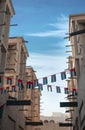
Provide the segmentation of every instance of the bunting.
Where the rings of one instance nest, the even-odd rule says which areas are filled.
[[[61,72],[61,78],[62,80],[66,79],[66,72],[64,71],[65,72]]]
[[[56,74],[52,75],[51,76],[51,82],[56,82]]]
[[[47,75],[47,77],[43,77],[42,80],[43,83],[39,83],[39,79],[38,79],[31,81],[27,81],[26,86],[27,89],[33,89],[34,87],[38,87],[38,89],[42,91],[43,89],[43,85],[47,85],[47,90],[52,92],[52,86],[50,85],[48,85],[48,80],[49,82],[48,77]],[[10,85],[12,85],[11,88],[11,91],[14,92],[16,91],[16,87],[17,86],[13,85],[12,84],[12,78],[10,77],[6,77],[7,81],[7,85],[8,83],[9,87],[6,88],[5,90],[2,88],[0,88],[0,94],[2,94],[4,90],[5,94],[6,92],[7,94],[9,90]],[[25,86],[23,86],[23,81],[20,79],[19,78],[17,82],[19,90],[23,90],[21,89]],[[76,73],[75,68],[72,68],[69,70],[71,77],[76,76]],[[67,78],[66,71],[62,71],[61,73],[60,71],[61,76],[61,80],[63,80]],[[49,75],[51,76],[50,81],[51,83],[56,82],[56,74],[52,74],[54,75]],[[56,91],[57,93],[61,93],[61,89],[60,86],[56,86]],[[71,91],[73,95],[76,95],[76,89],[72,89],[72,91]],[[68,88],[64,88],[64,93],[67,94],[68,94]],[[0,76],[0,84],[2,81],[2,76]],[[57,74],[59,74],[58,72]]]
[[[57,93],[61,93],[61,90],[59,86],[56,86],[56,91]]]
[[[64,93],[67,94],[68,94],[68,88],[64,88]]]
[[[11,92],[9,91],[10,89],[11,91],[12,92],[16,92],[16,86],[14,85],[10,86],[8,86],[4,89],[5,88],[0,88],[0,94]],[[77,91],[76,88],[73,88],[69,90],[68,89],[67,87],[63,88],[64,90],[64,94],[69,94],[69,91],[71,91],[73,96],[77,95]],[[33,82],[29,81],[27,83],[27,89],[32,89],[33,87]],[[56,86],[56,91],[57,93],[61,93],[61,87],[60,86]],[[43,84],[39,83],[38,86],[38,88],[41,92],[43,89]],[[47,90],[52,92],[52,85],[47,85]],[[23,89],[18,89],[21,90]]]
[[[47,85],[47,89],[49,92],[49,89],[52,93],[52,86],[51,85]]]
[[[43,80],[43,85],[49,84],[48,83],[47,77],[44,77]]]

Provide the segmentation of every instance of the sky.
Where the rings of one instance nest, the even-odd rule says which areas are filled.
[[[41,101],[41,115],[50,116],[52,115],[52,112],[65,112],[65,108],[60,108],[60,102],[66,101],[65,98],[66,96],[63,91],[63,88],[67,86],[66,81],[62,81],[60,77],[60,72],[64,71],[67,67],[67,57],[71,55],[71,53],[66,53],[67,50],[71,50],[71,48],[66,48],[65,45],[70,44],[68,40],[63,38],[67,36],[66,34],[69,32],[69,15],[74,14],[85,13],[85,0],[12,0],[13,5],[15,10],[15,15],[12,17],[11,22],[13,24],[17,24],[19,25],[15,27],[11,26],[10,31],[10,36],[23,36],[26,41],[29,41],[26,44],[29,54],[29,56],[27,60],[27,65],[33,67],[40,82],[42,82],[42,78],[47,76],[49,80],[49,84],[51,84],[53,89],[53,92],[48,92],[46,86],[42,87],[44,88],[42,92]],[[51,83],[50,81],[50,77],[53,73],[57,75],[57,79],[56,83]],[[57,94],[55,88],[55,86],[61,86],[62,92],[61,94]]]

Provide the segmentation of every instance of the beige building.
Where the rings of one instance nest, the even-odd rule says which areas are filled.
[[[85,130],[85,79],[84,81],[85,73],[85,14],[73,14],[75,15],[70,15],[69,20],[69,37],[70,35],[69,39],[71,43],[72,53],[72,65],[75,67],[76,71],[76,75],[77,75],[76,79],[72,78],[69,82],[68,80],[68,86],[69,88],[71,83],[73,88],[74,85],[74,87],[78,89],[77,90],[78,96],[77,94],[77,99],[73,97],[73,100],[71,101],[76,101],[78,104],[78,106],[73,109],[75,110],[71,112],[72,117],[73,129],[74,130]]]
[[[54,120],[56,124],[57,123],[60,122],[64,122],[67,117],[68,119],[68,115],[65,113],[57,112],[53,112],[51,116],[41,116],[41,120],[44,120],[42,121],[46,120],[51,121],[49,120]]]
[[[5,87],[9,86],[10,88],[8,89],[12,89],[12,86],[15,86],[17,90],[20,88],[18,84],[21,84],[21,87],[25,88],[25,82],[26,78],[25,80],[26,69],[25,71],[26,66],[26,62],[27,58],[29,55],[26,47],[24,38],[22,37],[11,37],[10,39],[9,37],[8,43],[9,41],[8,46],[8,50],[7,57],[6,68],[4,82],[4,87]],[[16,96],[17,99],[22,99],[24,96],[24,89],[21,91],[17,91]]]
[[[68,93],[67,98],[69,103],[70,102],[77,102],[77,80],[75,79],[77,79],[76,75],[73,74],[73,75],[70,73],[74,73],[70,71],[75,68],[74,59],[72,56],[69,56],[68,59],[68,64],[69,76],[67,81]],[[68,117],[64,120],[70,123],[73,123],[73,119],[74,111],[75,108],[70,106],[69,109],[67,106],[66,111],[66,112],[68,115]],[[69,128],[72,130],[73,128],[73,126]]]
[[[44,120],[43,127],[42,125],[41,130],[70,130],[66,127],[59,127],[59,124],[57,122],[56,124],[54,120],[47,121],[49,120]]]
[[[31,66],[27,66],[26,69],[26,81],[27,85],[25,86],[27,86],[26,93],[26,98],[30,100],[32,100],[32,104],[28,107],[24,106],[26,107],[24,108],[29,110],[25,112],[26,119],[27,119],[29,125],[31,122],[35,123],[33,122],[38,122],[39,124],[40,120],[40,89],[39,91],[38,86],[35,86],[35,81],[37,81],[37,78],[35,72],[36,72]],[[40,126],[36,126],[36,123],[34,126],[28,125],[27,128],[30,129],[36,130],[40,129]]]
[[[8,43],[9,30],[11,17],[15,14],[13,6],[11,2],[11,0],[1,0],[0,3],[0,75],[3,76],[4,74],[5,69],[6,65],[6,57],[7,53]],[[4,85],[3,84],[3,79],[1,84],[0,82],[0,86]]]
[[[4,97],[4,101],[2,99],[2,103],[3,105],[4,103],[3,115],[1,121],[1,129],[4,130],[7,128],[10,130],[16,130],[20,129],[21,130],[25,130],[40,129],[40,127],[38,126],[36,126],[36,122],[37,122],[39,126],[40,118],[40,90],[34,86],[34,82],[37,78],[35,74],[35,72],[32,67],[26,67],[26,61],[28,54],[24,41],[25,40],[21,37],[18,37],[14,38],[9,38],[8,49],[7,57],[6,68],[4,76],[4,81],[3,88],[4,90],[0,97],[3,99]],[[28,88],[27,84],[28,82],[32,82],[32,87],[30,88]],[[4,122],[6,123],[4,126]],[[10,121],[10,125],[8,125],[9,123]],[[33,126],[31,125],[34,124]],[[31,105],[30,103],[31,101]],[[21,102],[23,103],[20,103]],[[28,103],[25,103],[26,102]]]
[[[34,82],[37,78],[34,71],[32,67],[27,67],[26,69],[26,62],[27,58],[29,55],[26,47],[24,38],[22,37],[12,37],[8,38],[9,31],[10,25],[10,20],[13,15],[14,14],[15,14],[13,6],[11,2],[11,0],[1,0],[0,3],[0,67],[1,65],[0,70],[0,130],[7,130],[5,129],[12,130],[25,130],[40,129],[40,125],[42,125],[42,123],[40,120],[40,105],[39,107],[40,101],[40,90],[34,86]],[[32,87],[33,88],[28,89],[27,86],[28,81],[33,82]]]
[[[24,41],[25,40],[21,37],[16,37],[18,38],[11,38],[9,39],[8,48],[7,56],[6,67],[3,79],[4,81],[3,87],[3,91],[2,95],[0,95],[2,99],[5,99],[1,101],[4,106],[1,122],[1,128],[2,130],[6,130],[6,128],[10,130],[14,130],[21,129],[25,130],[26,128],[25,124],[26,120],[24,116],[23,109],[23,105],[21,104],[22,105],[15,104],[18,103],[20,102],[18,101],[23,101],[24,103],[25,87],[25,76],[26,72],[25,71],[26,65],[26,61],[28,54]],[[14,102],[11,106],[6,103],[9,101],[13,102],[16,101],[16,102],[14,105]],[[5,126],[4,124],[5,122]]]

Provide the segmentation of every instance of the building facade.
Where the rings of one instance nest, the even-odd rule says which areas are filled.
[[[85,41],[84,43],[85,39],[85,14],[73,14],[75,15],[70,15],[69,20],[69,39],[71,43],[72,53],[72,63],[74,66],[76,70],[76,79],[74,79],[74,82],[73,81],[73,79],[69,80],[71,81],[67,81],[70,82],[74,83],[72,86],[74,85],[74,86],[77,90],[77,98],[75,99],[78,104],[78,105],[74,110],[72,113],[71,111],[72,115],[72,120],[73,126],[73,130],[85,130],[85,110],[84,112],[85,108],[85,98],[84,100],[85,94],[85,79],[84,81],[85,73]],[[68,83],[68,87],[70,86]]]
[[[10,25],[11,18],[15,13],[12,3],[10,0],[1,0],[0,3],[0,88],[2,92],[3,88],[2,88],[4,85],[4,75],[6,67],[6,60],[8,45],[8,37],[9,33]]]
[[[49,120],[44,120],[43,127],[42,125],[41,130],[70,130],[66,127],[59,127],[59,124],[57,122],[56,124],[54,120],[47,121]]]
[[[40,122],[40,97],[41,93],[40,90],[39,90],[37,85],[39,84],[35,84],[37,80],[37,78],[35,72],[36,72],[31,66],[27,66],[26,69],[26,84],[27,82],[26,97],[27,99],[32,100],[32,103],[29,107],[25,106],[26,107],[24,108],[29,110],[25,112],[26,120],[27,118],[28,123],[33,122]],[[36,130],[40,129],[40,126],[35,126],[37,125],[33,126],[28,125],[27,128],[29,129]]]
[[[10,25],[11,17],[15,14],[13,6],[11,2],[11,0],[1,0],[0,3],[0,74],[3,75],[4,75],[4,73],[6,65],[6,58],[8,46],[8,41],[9,31]],[[0,86],[4,85],[3,84],[3,80],[1,85],[0,83]]]
[[[23,37],[12,37],[8,38],[9,34],[10,24],[11,17],[15,14],[13,6],[11,0],[1,0],[0,3],[0,130],[7,130],[5,129],[12,130],[35,130],[40,129],[40,125],[42,125],[42,123],[40,120],[40,91],[39,89],[35,87],[34,83],[37,78],[35,72],[32,67],[26,67],[26,61],[29,56],[25,43],[25,41]],[[32,85],[30,88],[28,87],[31,85]],[[31,83],[31,84],[29,83],[30,81]]]

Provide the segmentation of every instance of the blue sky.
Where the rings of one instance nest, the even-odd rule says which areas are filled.
[[[60,72],[67,68],[67,66],[66,61],[67,63],[66,57],[68,57],[72,53],[66,54],[66,50],[71,48],[66,48],[65,45],[69,43],[69,41],[64,39],[65,35],[65,33],[68,33],[69,19],[69,14],[85,13],[85,0],[37,0],[12,0],[15,11],[16,14],[13,17],[11,21],[12,24],[16,23],[18,26],[10,28],[10,36],[23,36],[25,40],[29,41],[27,45],[28,50],[29,54],[29,57],[27,61],[27,65],[31,65],[36,71],[37,76],[38,78],[46,76]],[[62,95],[59,95],[54,92],[52,93],[48,93],[45,86],[45,90],[42,92],[42,96],[41,100],[43,101],[42,108],[43,109],[44,107],[44,109],[41,114],[50,116],[54,111],[62,111],[62,110],[59,106],[59,102],[64,100],[65,95],[61,94]],[[57,79],[57,81],[55,85],[66,86],[66,82],[60,80],[60,76],[58,74]],[[50,102],[54,102],[51,106]],[[55,87],[54,90],[55,91]]]

